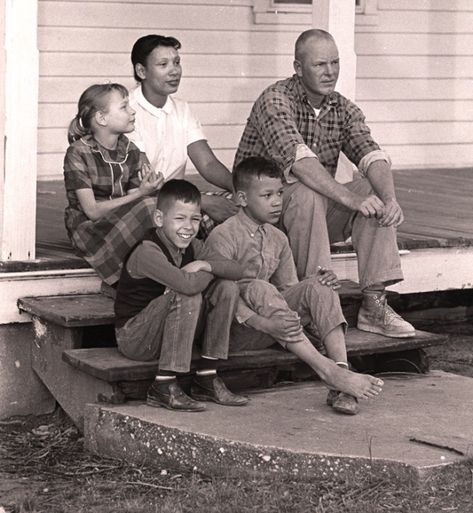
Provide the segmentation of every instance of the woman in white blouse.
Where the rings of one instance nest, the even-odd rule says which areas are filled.
[[[173,178],[184,178],[187,158],[189,157],[199,174],[210,183],[230,192],[232,191],[231,173],[215,156],[208,144],[199,122],[192,113],[187,102],[170,95],[178,90],[182,73],[179,52],[181,45],[176,38],[157,35],[147,35],[137,40],[132,49],[131,58],[134,69],[134,75],[139,85],[130,95],[130,104],[136,112],[135,121],[135,131],[128,136],[147,156],[154,171],[162,173],[166,181]],[[214,221],[219,223],[237,212],[237,207],[233,201],[222,195],[211,195],[203,194],[202,199],[202,210]]]

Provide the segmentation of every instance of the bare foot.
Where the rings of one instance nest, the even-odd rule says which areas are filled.
[[[327,378],[325,380],[326,384],[335,389],[346,393],[356,397],[359,399],[369,399],[375,397],[381,392],[384,382],[380,379],[369,375],[365,375],[357,373],[341,368],[334,364],[334,365],[330,367]]]

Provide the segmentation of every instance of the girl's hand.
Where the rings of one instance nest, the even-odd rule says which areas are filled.
[[[164,183],[164,177],[160,172],[156,174],[153,172],[148,164],[144,164],[139,174],[142,181],[139,187],[139,191],[142,196],[146,196],[152,194],[161,188]]]
[[[318,280],[321,284],[330,287],[334,290],[338,290],[341,286],[335,273],[331,270],[324,267],[318,266],[318,273],[317,271]]]

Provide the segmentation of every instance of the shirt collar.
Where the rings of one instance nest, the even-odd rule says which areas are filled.
[[[306,103],[313,109],[312,105],[310,103],[305,89],[298,75],[294,73],[293,77],[296,89],[300,98]],[[321,112],[329,108],[338,104],[338,94],[334,91],[325,97],[321,104],[319,108]]]
[[[258,230],[265,234],[267,233],[267,226],[266,228],[267,223],[259,224],[252,220],[245,212],[243,208],[240,208],[239,212],[236,215],[242,225],[249,230],[253,237]]]
[[[166,102],[162,108],[159,108],[150,103],[145,97],[142,91],[141,85],[139,85],[133,92],[134,97],[138,104],[144,109],[150,113],[155,116],[160,116],[163,111],[166,114],[170,114],[172,110],[172,100],[170,96],[167,97]]]

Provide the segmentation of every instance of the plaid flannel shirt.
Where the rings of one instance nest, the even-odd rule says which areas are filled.
[[[321,163],[331,175],[335,175],[339,155],[341,151],[364,173],[372,160],[385,160],[389,162],[389,158],[372,138],[363,113],[353,102],[336,92],[325,97],[317,117],[297,74],[290,78],[279,81],[265,89],[255,102],[238,147],[235,159],[234,166],[246,158],[253,156],[261,156],[275,161],[280,167],[288,181],[297,181],[290,173],[294,162],[303,156],[311,156],[319,159]],[[366,159],[371,154],[373,158]]]

